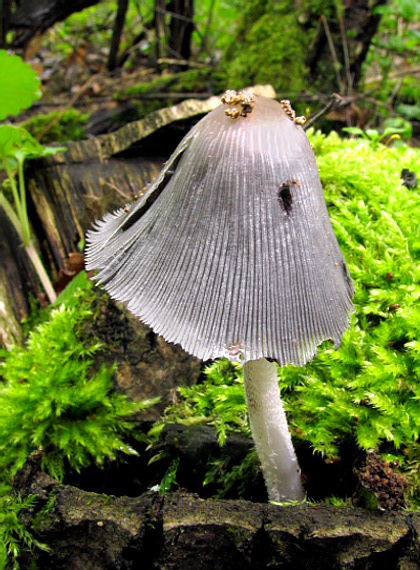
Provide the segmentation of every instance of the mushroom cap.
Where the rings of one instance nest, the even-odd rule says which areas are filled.
[[[303,129],[294,122],[289,109],[268,98],[256,97],[255,102],[242,116],[232,113],[232,103],[221,105],[198,122],[181,142],[147,192],[127,211],[121,209],[97,222],[87,234],[86,268],[97,270],[96,278],[113,298],[127,303],[127,308],[169,342],[178,343],[189,353],[204,360],[222,357],[245,361],[271,357],[282,365],[289,363],[303,365],[315,355],[319,344],[330,338],[338,346],[352,310],[353,284],[330,222],[313,152]]]

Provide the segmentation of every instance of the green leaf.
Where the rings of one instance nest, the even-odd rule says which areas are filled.
[[[405,104],[401,103],[397,108],[397,112],[411,120],[420,120],[420,107],[419,105],[415,105]]]
[[[32,137],[26,129],[10,125],[0,125],[0,159],[10,159],[14,160],[18,163],[23,164],[24,160],[49,156],[66,150],[65,147],[45,147]],[[1,163],[0,168],[2,168]]]
[[[366,129],[366,134],[370,139],[374,140],[378,138],[379,136],[379,132],[375,129]]]
[[[342,129],[345,132],[355,135],[365,136],[365,134],[363,130],[357,127],[346,127]]]
[[[3,120],[10,115],[15,115],[19,114],[21,110],[29,108],[35,100],[41,98],[40,82],[36,76],[35,71],[18,56],[14,55],[10,55],[4,50],[0,50],[0,120]]]

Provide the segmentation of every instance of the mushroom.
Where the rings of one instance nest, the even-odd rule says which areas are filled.
[[[125,302],[130,310],[169,342],[178,343],[189,353],[204,360],[226,357],[243,363],[244,386],[250,423],[270,499],[276,501],[300,500],[304,498],[299,469],[279,392],[276,363],[303,365],[315,356],[319,344],[330,338],[338,348],[352,309],[353,284],[330,222],[313,152],[302,127],[303,117],[296,117],[288,101],[279,102],[243,92],[227,91],[222,98],[222,104],[198,122],[180,143],[154,182],[132,206],[107,215],[87,233],[86,268],[97,271],[95,278],[113,298]]]

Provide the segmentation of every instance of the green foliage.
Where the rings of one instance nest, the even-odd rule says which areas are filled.
[[[16,55],[10,55],[4,50],[0,50],[0,120],[3,120],[10,115],[16,115],[23,109],[27,109],[32,105],[33,101],[41,97],[40,83],[30,65],[24,63],[20,57]]]
[[[63,141],[78,140],[82,140],[86,138],[84,127],[88,121],[89,117],[89,113],[84,113],[75,109],[68,109],[63,111],[56,111],[45,114],[38,114],[23,122],[21,126],[25,128],[34,137],[46,144]]]
[[[17,570],[19,566],[17,559],[24,551],[31,551],[35,548],[44,550],[48,550],[47,546],[34,538],[32,534],[27,528],[20,518],[22,512],[32,508],[36,502],[36,498],[33,494],[22,499],[20,496],[0,495],[0,568],[6,568],[8,559],[12,561],[10,568]]]
[[[231,491],[234,490],[234,494],[240,497],[245,496],[248,482],[254,478],[259,466],[259,459],[255,449],[252,449],[245,457],[243,461],[235,465],[227,467],[226,462],[223,458],[209,458],[206,476],[203,482],[203,486],[211,484],[215,485],[216,489],[214,496],[216,498],[229,498]]]
[[[51,302],[55,299],[55,293],[49,278],[32,242],[27,206],[25,182],[24,177],[24,164],[26,160],[51,155],[66,149],[59,148],[44,147],[37,141],[23,128],[10,125],[0,125],[0,170],[5,170],[6,178],[0,190],[0,204],[22,241],[26,251]],[[8,56],[6,52],[0,49],[0,83],[1,95],[0,118],[4,118],[10,113],[16,114],[23,108],[29,107],[35,99],[40,96],[39,83],[30,67],[23,63],[19,56]],[[14,205],[14,210],[6,194],[3,190],[10,191]],[[16,184],[16,174],[19,180]]]
[[[177,487],[176,476],[180,461],[180,457],[176,457],[178,458],[173,459],[170,464],[163,477],[159,485],[159,492],[162,494],[172,491]]]
[[[101,467],[106,459],[113,459],[122,454],[137,455],[136,451],[125,442],[127,434],[143,440],[146,435],[136,432],[135,414],[153,405],[156,399],[135,403],[116,391],[113,382],[113,370],[95,366],[95,359],[105,348],[88,333],[96,317],[93,286],[82,271],[67,287],[57,300],[48,318],[31,332],[25,348],[18,347],[1,352],[0,375],[0,568],[5,567],[7,559],[11,568],[19,568],[18,557],[29,550],[47,547],[33,537],[33,532],[39,535],[53,505],[54,497],[33,515],[34,497],[21,498],[10,495],[11,483],[18,469],[22,467],[29,453],[37,449],[42,449],[42,468],[51,475],[61,480],[70,470],[78,470],[94,463]],[[29,516],[22,518],[27,510]]]
[[[294,424],[311,442],[315,450],[330,456],[338,452],[338,442],[352,436],[363,449],[377,448],[385,442],[392,443],[395,452],[417,446],[420,415],[419,399],[420,347],[418,343],[420,328],[419,281],[420,233],[415,214],[420,206],[420,196],[401,185],[400,174],[402,168],[416,169],[420,152],[407,147],[385,148],[358,141],[341,141],[335,133],[327,137],[312,133],[313,144],[320,155],[317,160],[333,225],[356,285],[355,305],[356,316],[338,351],[326,346],[310,366],[300,369],[288,367],[282,375],[283,390],[291,386],[288,405]]]
[[[342,129],[345,132],[363,138],[371,143],[376,148],[380,143],[389,144],[393,140],[400,139],[402,134],[407,134],[407,126],[402,126],[400,127],[388,127],[381,133],[376,129],[367,129],[365,131],[357,127],[346,127]],[[408,128],[409,132],[411,136],[412,129]]]
[[[2,207],[21,239],[28,255],[51,302],[55,301],[55,293],[44,267],[33,246],[28,214],[24,173],[24,165],[26,160],[53,155],[66,149],[62,148],[44,147],[37,141],[23,128],[10,125],[0,125],[0,170],[4,169],[7,176],[2,188],[10,190],[14,204],[14,210],[4,191],[0,190],[0,207]],[[15,178],[17,173],[18,183]]]
[[[398,114],[408,120],[418,119],[420,115],[420,86],[414,70],[420,65],[420,53],[418,49],[420,37],[419,29],[420,15],[420,4],[411,0],[393,0],[375,8],[375,14],[381,14],[380,25],[370,47],[365,64],[365,71],[366,79],[369,79],[369,70],[374,69],[375,76],[379,66],[380,73],[377,83],[370,82],[368,87],[377,86],[375,97],[381,106],[381,113],[389,114],[391,108],[395,110]]]
[[[241,365],[227,360],[220,360],[207,367],[205,371],[207,379],[206,383],[192,386],[183,386],[178,389],[182,398],[180,402],[166,409],[161,421],[151,430],[151,435],[156,435],[163,426],[168,423],[182,423],[186,425],[205,424],[213,425],[216,429],[218,442],[221,446],[225,445],[228,433],[234,430],[250,436],[241,373]]]
[[[288,1],[280,2],[267,0],[263,2],[249,2],[243,12],[241,21],[224,56],[223,66],[227,73],[229,88],[234,89],[239,89],[249,85],[271,83],[278,92],[296,93],[304,89],[306,72],[305,62],[306,44],[306,35],[299,23],[293,2]]]
[[[420,409],[420,227],[418,223],[420,197],[417,191],[407,189],[400,180],[401,169],[417,170],[420,159],[420,151],[404,146],[386,147],[376,141],[360,139],[342,140],[334,132],[327,136],[310,131],[309,136],[314,148],[332,223],[355,283],[355,314],[337,352],[326,341],[313,362],[302,368],[289,366],[279,369],[279,380],[290,426],[295,440],[308,441],[314,450],[327,457],[339,455],[341,443],[353,441],[362,449],[380,449],[388,454],[388,459],[396,456],[414,486],[413,493],[418,495],[420,479],[420,447],[419,443]],[[206,382],[200,385],[180,388],[181,401],[167,410],[162,421],[187,423],[204,422],[215,426],[220,444],[224,444],[232,430],[249,435],[240,365],[218,360],[206,369]],[[208,472],[208,481],[223,480],[223,466],[214,466]]]
[[[134,450],[124,443],[123,436],[135,428],[131,418],[133,414],[150,406],[150,402],[133,403],[113,389],[113,371],[102,367],[95,369],[93,360],[96,353],[103,348],[99,343],[84,337],[83,326],[93,319],[92,309],[85,303],[82,289],[76,306],[61,306],[51,312],[51,318],[32,332],[25,348],[16,347],[5,355],[0,369],[5,381],[0,386],[0,471],[11,478],[23,464],[28,454],[34,449],[43,447],[42,469],[61,480],[67,468],[79,470],[93,462],[101,466],[106,458],[113,459],[118,453],[135,454]]]
[[[228,2],[215,2],[211,0],[203,0],[194,4],[194,18],[197,30],[193,35],[193,46],[200,54],[204,51],[206,55],[214,58],[219,51],[224,51],[228,46],[235,31],[235,27],[240,16],[244,10],[244,0],[231,0]],[[203,36],[205,40],[205,45],[203,45]]]
[[[10,125],[0,125],[0,170],[4,169],[7,175],[7,180],[3,185],[9,188],[13,197],[15,209],[15,215],[3,192],[0,191],[0,204],[5,210],[21,238],[25,246],[29,245],[31,241],[29,222],[26,203],[26,191],[24,177],[24,164],[27,159],[37,158],[51,155],[66,150],[63,148],[44,147],[37,141],[23,128]],[[16,172],[18,176],[18,186],[16,183],[15,178]]]

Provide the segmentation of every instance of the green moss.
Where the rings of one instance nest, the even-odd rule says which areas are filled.
[[[36,548],[48,551],[49,549],[46,545],[35,539],[31,532],[21,518],[23,512],[33,508],[38,498],[32,494],[23,499],[5,494],[0,497],[0,568],[9,568],[14,570],[18,570],[19,566],[17,559],[24,553],[33,551]]]
[[[56,478],[62,479],[67,469],[79,470],[93,463],[101,466],[105,459],[114,459],[119,453],[136,454],[124,441],[125,434],[135,431],[135,424],[129,417],[148,406],[149,402],[134,403],[113,389],[113,369],[94,366],[94,356],[105,348],[95,339],[85,333],[95,319],[92,284],[79,289],[64,303],[53,309],[48,320],[41,324],[30,334],[26,347],[16,347],[3,354],[4,358],[0,370],[4,380],[0,385],[0,481],[8,482],[23,465],[29,453],[35,449],[43,447],[42,468]]]
[[[40,141],[44,144],[55,142],[74,140],[81,140],[86,138],[84,131],[84,127],[88,121],[89,117],[89,113],[83,113],[75,109],[70,109],[62,111],[56,111],[49,113],[36,115],[21,124],[37,139],[41,135]]]
[[[303,90],[313,83],[308,81],[308,71],[306,65],[306,55],[310,42],[313,37],[321,13],[333,14],[332,3],[328,0],[316,3],[303,1],[297,10],[295,1],[287,0],[280,1],[267,0],[263,2],[248,2],[231,43],[224,54],[223,65],[228,77],[229,88],[236,89],[255,84],[271,83],[278,93],[295,93]]]
[[[306,72],[304,60],[305,49],[303,38],[298,26],[294,13],[280,13],[271,11],[260,17],[248,31],[236,38],[226,53],[224,66],[227,73],[229,88],[238,89],[251,85],[271,83],[278,92],[299,92],[304,88]],[[290,33],[290,29],[296,29],[296,33]]]
[[[302,91],[317,93],[327,93],[337,90],[336,72],[329,49],[322,41],[318,46],[322,54],[317,53],[317,40],[320,30],[320,17],[325,16],[332,34],[339,62],[344,62],[338,22],[338,13],[342,6],[333,0],[303,0],[297,3],[292,0],[264,0],[247,2],[233,37],[223,55],[222,65],[228,76],[229,87],[236,89],[259,83],[270,83],[280,95],[291,96]],[[356,30],[349,29],[348,38],[355,34]],[[314,62],[308,61],[313,50]]]

